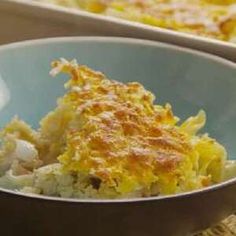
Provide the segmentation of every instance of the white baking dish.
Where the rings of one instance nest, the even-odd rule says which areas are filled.
[[[53,5],[35,2],[31,0],[0,0],[0,44],[21,40],[56,36],[89,35],[96,35],[119,36],[141,38],[159,41],[196,49],[211,53],[236,61],[236,44],[191,35],[151,26],[110,17],[98,15],[74,9],[70,9]]]

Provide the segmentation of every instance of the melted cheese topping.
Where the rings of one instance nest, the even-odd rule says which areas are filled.
[[[53,63],[52,75],[55,75],[61,71],[71,74],[71,79],[65,86],[70,90],[59,101],[58,109],[64,107],[71,111],[67,121],[63,120],[67,125],[60,137],[65,141],[65,150],[58,158],[63,167],[64,171],[74,174],[78,173],[95,178],[108,188],[113,188],[120,195],[141,190],[143,195],[150,195],[155,188],[155,194],[169,194],[199,188],[220,180],[226,155],[224,148],[215,141],[207,136],[200,137],[194,134],[205,124],[205,114],[202,110],[196,118],[192,117],[180,126],[177,125],[178,118],[173,115],[170,105],[162,106],[154,105],[154,95],[145,89],[141,84],[134,82],[125,84],[107,79],[101,72],[95,72],[85,66],[78,65],[75,61],[69,62],[62,60]],[[209,171],[208,166],[216,161],[219,168],[215,170]],[[42,122],[42,131],[48,123],[48,116]],[[211,148],[213,152],[208,154],[203,151]],[[54,116],[58,114],[56,109]]]

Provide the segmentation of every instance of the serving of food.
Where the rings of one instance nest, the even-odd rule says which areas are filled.
[[[236,43],[236,0],[36,0],[38,1],[57,4],[63,6],[71,7],[80,9],[95,13],[102,14],[108,16],[116,17],[132,21],[140,22],[145,24],[187,33],[226,41]]]
[[[59,98],[57,107],[42,119],[38,130],[33,130],[28,124],[16,117],[1,130],[0,171],[0,186],[4,188],[13,189],[20,192],[72,198],[88,198],[105,199],[143,197],[176,194],[203,188],[218,183],[235,174],[235,161],[227,161],[227,154],[225,148],[207,134],[199,134],[200,129],[204,127],[206,120],[205,112],[201,110],[198,114],[182,122],[173,113],[170,104],[163,106],[154,104],[154,95],[137,82],[123,83],[111,80],[101,73],[92,70],[85,66],[77,64],[76,59],[70,62],[64,59],[52,63],[53,68],[50,74],[54,76],[61,72],[69,74],[71,78],[65,85],[67,92],[63,97]]]

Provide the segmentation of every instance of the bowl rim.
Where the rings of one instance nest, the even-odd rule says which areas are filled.
[[[0,45],[0,52],[11,49],[28,47],[31,46],[42,46],[47,44],[64,43],[84,42],[88,42],[105,43],[103,42],[116,43],[125,44],[138,45],[163,48],[170,49],[177,52],[184,53],[204,58],[232,68],[236,68],[236,63],[230,60],[217,55],[206,52],[200,51],[202,50],[193,49],[164,42],[155,41],[147,39],[132,38],[128,37],[106,36],[67,36],[63,37],[52,37],[37,39],[32,39],[9,43]]]
[[[108,22],[125,26],[128,26],[132,28],[137,28],[141,29],[145,31],[149,31],[165,35],[171,37],[178,37],[184,40],[186,40],[203,43],[205,44],[209,44],[221,47],[228,48],[235,50],[236,48],[236,44],[231,42],[213,38],[201,36],[193,34],[169,29],[150,25],[135,21],[128,20],[112,16],[93,13],[88,11],[73,7],[69,7],[58,5],[54,3],[37,1],[38,0],[6,0],[10,4],[19,4],[35,8],[45,9],[57,12],[63,14],[70,14],[76,16],[81,16],[87,18]]]
[[[168,44],[166,43],[153,41],[149,40],[141,39],[118,37],[111,37],[89,36],[78,36],[76,37],[64,37],[48,38],[32,40],[27,40],[25,41],[12,43],[0,46],[0,53],[8,50],[12,50],[20,48],[25,48],[35,46],[41,46],[53,44],[58,43],[81,43],[85,42],[98,43],[112,43],[117,44],[136,45],[152,47],[157,48],[162,48],[170,50],[174,52],[187,54],[203,58],[233,69],[236,71],[236,63],[218,56],[196,50]],[[0,192],[13,195],[20,197],[29,198],[37,200],[45,200],[54,202],[75,203],[91,203],[95,204],[100,203],[106,204],[111,203],[133,203],[142,202],[174,200],[193,196],[197,196],[202,194],[220,190],[224,188],[229,187],[236,184],[236,177],[222,182],[205,188],[188,192],[181,193],[170,195],[151,197],[147,197],[143,198],[139,197],[119,199],[86,199],[66,198],[26,193],[19,192],[19,191],[0,188]]]

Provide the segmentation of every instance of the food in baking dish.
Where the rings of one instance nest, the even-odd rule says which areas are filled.
[[[223,146],[207,134],[199,134],[200,129],[205,125],[206,119],[205,111],[201,111],[196,115],[182,122],[173,114],[171,105],[167,104],[163,106],[154,104],[154,95],[137,82],[123,83],[111,80],[101,73],[94,71],[83,65],[78,65],[75,60],[70,62],[64,59],[52,63],[53,68],[50,74],[54,76],[61,72],[69,74],[71,78],[65,85],[67,91],[63,97],[59,98],[57,107],[42,119],[38,130],[34,130],[27,124],[16,117],[1,130],[0,167],[0,186],[5,188],[14,189],[21,192],[75,198],[117,198],[146,197],[171,194],[176,194],[206,187],[219,182],[236,171],[231,167],[235,164],[226,162],[227,154]]]
[[[77,8],[91,12],[124,19],[132,21],[140,22],[145,24],[192,34],[226,41],[236,43],[236,0],[39,0],[37,1],[59,4],[59,5]]]

